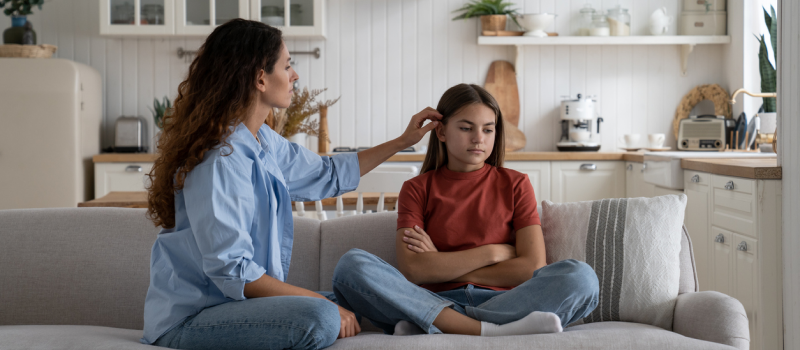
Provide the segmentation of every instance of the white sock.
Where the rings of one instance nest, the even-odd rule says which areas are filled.
[[[400,320],[396,325],[394,331],[394,335],[400,336],[407,335],[412,335],[427,334],[421,328],[414,324],[404,320]]]
[[[481,321],[481,336],[496,336],[519,335],[524,335],[546,333],[555,333],[562,332],[561,320],[555,313],[535,311],[521,319],[507,324],[499,325]]]

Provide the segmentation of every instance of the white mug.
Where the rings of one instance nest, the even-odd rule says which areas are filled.
[[[591,134],[589,131],[582,130],[578,130],[576,131],[570,131],[569,134],[570,139],[571,139],[576,142],[580,142],[589,141]]]
[[[648,143],[650,148],[662,148],[665,141],[665,134],[661,133],[656,133],[654,134],[649,134],[648,137]]]
[[[625,148],[634,148],[639,142],[640,138],[640,134],[625,134],[621,139],[620,137],[620,142],[623,143]]]

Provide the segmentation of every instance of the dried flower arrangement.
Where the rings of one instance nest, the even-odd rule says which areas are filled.
[[[300,92],[296,92],[292,97],[292,101],[289,107],[285,109],[276,109],[273,111],[271,123],[269,119],[266,122],[272,129],[282,136],[287,138],[299,133],[306,133],[309,135],[318,137],[322,140],[329,141],[327,135],[321,135],[318,120],[308,120],[311,116],[318,113],[321,107],[328,107],[333,105],[338,102],[339,98],[322,102],[316,102],[316,97],[328,89],[314,89],[309,91],[306,87]]]

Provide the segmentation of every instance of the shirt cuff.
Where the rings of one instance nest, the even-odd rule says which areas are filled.
[[[360,180],[360,167],[357,153],[344,153],[331,156],[332,161],[334,164],[336,173],[339,180],[339,190],[337,196],[354,190],[358,187]]]
[[[241,275],[224,281],[222,291],[226,297],[236,300],[243,300],[247,299],[244,295],[244,285],[259,279],[266,273],[265,269],[249,259],[243,259],[241,264],[243,265],[242,268]]]

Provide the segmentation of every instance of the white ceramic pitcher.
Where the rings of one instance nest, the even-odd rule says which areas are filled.
[[[667,15],[666,7],[661,7],[653,12],[650,17],[649,26],[650,33],[653,35],[665,35],[669,29],[669,25],[672,20],[672,17]]]

